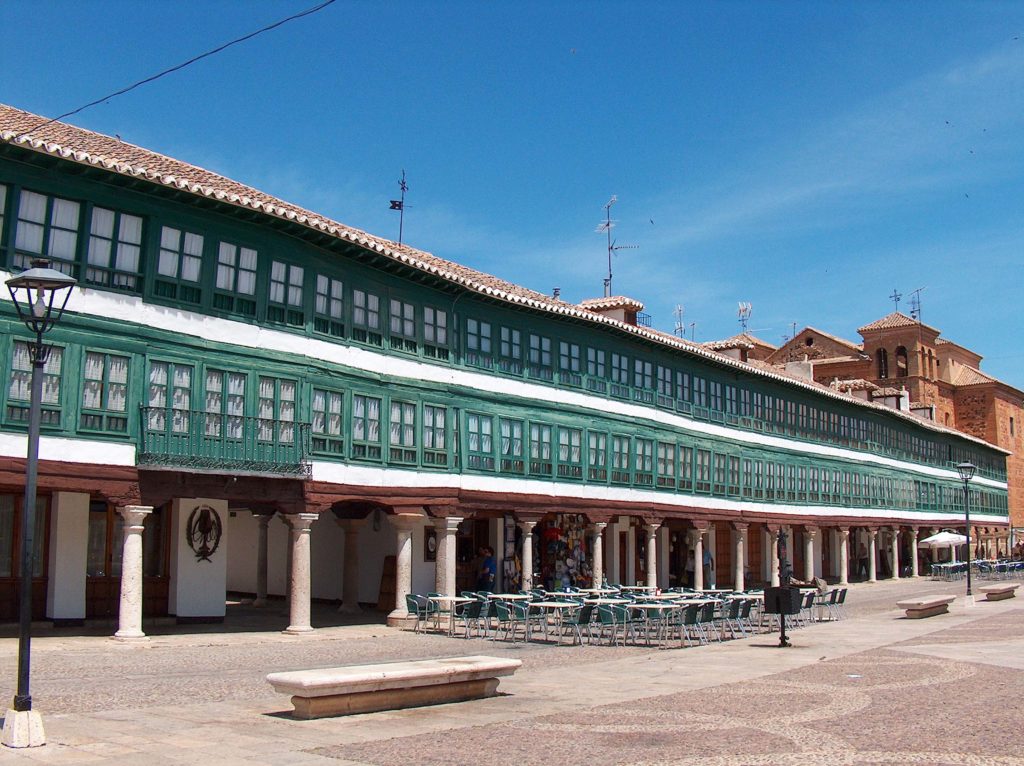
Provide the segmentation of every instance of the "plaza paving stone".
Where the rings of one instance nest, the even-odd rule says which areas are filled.
[[[1024,717],[1020,713],[1024,679],[1024,599],[967,605],[962,584],[917,580],[853,586],[848,603],[849,619],[795,630],[793,649],[778,649],[775,634],[687,649],[517,644],[398,631],[375,624],[330,626],[300,639],[279,634],[280,614],[236,611],[223,632],[157,625],[149,643],[125,645],[104,637],[45,630],[33,643],[33,697],[47,729],[48,746],[29,750],[0,750],[0,763],[323,764],[585,764],[979,764],[1024,766]],[[525,662],[515,677],[502,680],[499,697],[474,702],[313,721],[291,720],[288,699],[271,691],[264,675],[279,670],[467,654],[514,656]],[[950,614],[923,620],[903,620],[893,605],[901,597],[944,592],[959,594]],[[0,695],[12,695],[16,671],[17,639],[0,637]],[[313,624],[331,623],[332,609],[317,608]]]

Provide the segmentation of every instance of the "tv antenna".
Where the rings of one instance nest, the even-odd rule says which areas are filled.
[[[921,287],[911,292],[910,304],[911,308],[910,314],[913,319],[919,323],[921,323],[921,294],[927,287]]]
[[[685,324],[683,321],[683,317],[685,313],[685,309],[683,304],[677,304],[673,312],[673,315],[675,319],[674,334],[678,337],[682,338],[685,337]]]
[[[400,226],[398,244],[402,244],[403,239],[405,196],[408,189],[405,170],[403,168],[401,180],[399,180],[400,196],[400,200],[390,200],[390,210],[398,210],[400,213]]]
[[[888,296],[890,300],[894,301],[896,313],[899,311],[899,303],[903,296],[894,288],[893,293],[889,296]]]
[[[613,261],[613,256],[618,250],[633,249],[638,249],[639,245],[618,245],[611,235],[611,231],[617,223],[610,218],[610,211],[612,206],[617,203],[617,196],[613,195],[604,207],[606,214],[605,220],[600,223],[595,231],[598,233],[606,233],[607,239],[607,247],[608,265],[607,276],[604,281],[604,297],[611,297],[612,293]]]
[[[695,342],[695,332],[696,322],[690,322],[689,325],[690,330],[691,334],[691,342]]]
[[[746,334],[749,319],[752,312],[752,304],[749,302],[739,302],[737,314],[739,323],[741,324],[742,332]]]

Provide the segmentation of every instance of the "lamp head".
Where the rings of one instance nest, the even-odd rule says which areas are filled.
[[[75,279],[59,271],[48,267],[48,262],[44,260],[33,260],[31,268],[6,281],[10,293],[20,320],[34,333],[41,335],[50,329],[60,320],[73,288],[78,283]]]
[[[962,481],[969,482],[975,474],[976,470],[976,466],[969,462],[963,462],[956,465],[957,470]]]

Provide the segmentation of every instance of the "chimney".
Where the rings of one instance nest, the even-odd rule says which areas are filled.
[[[554,287],[552,296],[555,300],[559,300],[560,299],[561,289],[560,287]]]

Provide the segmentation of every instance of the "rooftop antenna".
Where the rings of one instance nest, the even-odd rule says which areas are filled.
[[[899,302],[902,298],[902,295],[894,288],[893,293],[889,297],[889,299],[894,301],[896,313],[899,311]]]
[[[677,337],[684,338],[685,336],[685,324],[683,321],[683,317],[685,313],[685,309],[683,304],[677,304],[673,312],[675,319],[674,333]]]
[[[401,195],[399,200],[390,200],[390,209],[400,211],[400,226],[398,244],[402,244],[403,238],[405,200],[405,196],[408,189],[405,170],[403,169],[401,178],[399,182]]]
[[[612,266],[613,254],[619,250],[628,249],[636,249],[640,246],[634,245],[617,245],[616,241],[611,238],[611,231],[615,226],[616,222],[610,218],[610,211],[612,206],[617,203],[617,195],[613,195],[604,207],[606,214],[605,220],[600,223],[596,229],[596,233],[606,233],[607,239],[607,247],[608,265],[607,276],[604,281],[604,297],[611,297],[612,293],[612,284],[613,270]]]
[[[748,321],[752,311],[752,304],[749,302],[738,302],[738,320],[741,326],[743,334],[747,332]]]
[[[921,294],[927,287],[921,287],[911,292],[910,304],[911,308],[910,314],[913,319],[919,323],[921,323]]]
[[[689,325],[691,333],[691,342],[695,342],[695,330],[696,322],[690,322]]]

